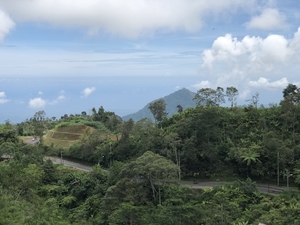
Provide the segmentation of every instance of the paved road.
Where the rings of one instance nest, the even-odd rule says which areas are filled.
[[[221,186],[225,184],[232,183],[230,182],[203,182],[199,181],[198,184],[195,184],[191,181],[182,181],[181,180],[180,185],[184,186],[188,186],[194,188],[210,188],[218,186]],[[287,189],[284,187],[280,187],[272,185],[266,184],[256,184],[258,191],[265,193],[266,193],[278,194],[282,192]]]
[[[63,164],[67,166],[73,167],[80,170],[85,171],[90,171],[92,170],[92,166],[90,166],[68,160],[63,159],[63,160],[57,157],[46,157],[44,158],[49,159],[54,163],[59,164]],[[205,182],[199,181],[198,184],[194,184],[193,181],[182,181],[181,180],[180,185],[184,186],[188,186],[194,188],[210,188],[223,185],[231,182]],[[257,187],[258,191],[265,193],[279,194],[280,193],[287,189],[285,188],[272,185],[264,184],[257,184]]]
[[[72,167],[80,170],[87,171],[87,172],[92,170],[92,166],[90,166],[79,163],[68,160],[62,159],[61,161],[61,158],[55,157],[45,157],[45,159],[50,159],[53,163],[58,164],[63,164],[63,165]]]

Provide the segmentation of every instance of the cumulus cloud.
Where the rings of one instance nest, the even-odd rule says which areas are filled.
[[[256,81],[250,81],[249,84],[252,87],[266,89],[284,89],[289,83],[286,77],[283,78],[279,80],[273,82],[269,82],[269,80],[267,78],[261,77]]]
[[[207,81],[202,81],[196,84],[192,85],[192,87],[197,89],[198,90],[202,88],[210,88],[211,87],[211,83],[210,82],[206,80]]]
[[[9,101],[6,97],[6,96],[5,92],[0,92],[0,104],[3,104]]]
[[[90,94],[96,90],[95,87],[90,87],[92,88],[86,88],[82,91],[83,97],[86,97],[90,95]]]
[[[293,52],[298,52],[299,54],[300,50],[300,26],[297,31],[298,32],[295,32],[294,36],[290,43],[290,48],[291,48],[295,51]]]
[[[286,20],[286,16],[282,13],[280,13],[277,9],[271,8],[267,8],[269,9],[265,9],[261,14],[261,15],[253,17],[250,21],[246,24],[247,28],[254,29],[268,30],[281,29],[287,27]]]
[[[287,38],[281,35],[271,34],[264,38],[257,36],[246,36],[240,39],[234,37],[230,34],[216,38],[210,49],[207,49],[202,52],[202,68],[206,73],[210,74],[210,82],[214,83],[218,86],[243,86],[243,88],[263,88],[267,89],[284,88],[287,84],[288,80],[295,80],[300,79],[295,76],[300,67],[300,27],[291,38]],[[271,81],[275,78],[278,79],[278,77],[287,77],[276,81]],[[247,91],[242,95],[247,96]]]
[[[256,70],[261,71],[269,71],[278,65],[285,65],[293,58],[300,55],[300,28],[295,34],[293,40],[287,40],[284,36],[272,34],[265,38],[245,36],[241,41],[229,34],[217,38],[214,42],[211,49],[205,50],[202,55],[203,62],[202,67],[212,68],[217,62],[228,63],[236,69],[240,65],[243,69],[240,70],[252,71]]]
[[[46,101],[41,98],[33,98],[35,99],[30,99],[29,103],[29,107],[32,108],[42,108],[46,106]]]
[[[38,93],[39,95],[43,95],[43,92],[39,91]]]
[[[3,41],[4,37],[10,32],[10,30],[14,28],[15,24],[9,16],[0,9],[0,42]]]
[[[0,0],[0,4],[16,21],[27,22],[44,22],[55,26],[87,29],[89,33],[93,34],[103,30],[109,33],[123,36],[133,38],[143,35],[150,35],[158,29],[175,30],[195,31],[202,27],[204,17],[215,16],[215,18],[220,14],[224,14],[228,15],[238,9],[248,9],[255,6],[255,0],[243,1],[245,0],[228,0],[224,1],[216,0],[210,0],[209,2],[205,0],[151,0],[84,0],[23,0],[21,5],[18,0]]]

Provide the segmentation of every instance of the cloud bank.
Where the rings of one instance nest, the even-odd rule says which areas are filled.
[[[252,87],[267,89],[275,89],[279,88],[282,89],[286,88],[289,83],[289,82],[286,77],[283,78],[279,80],[273,82],[269,82],[269,80],[267,78],[261,77],[256,81],[250,81],[249,84]]]
[[[192,32],[201,28],[204,18],[213,15],[216,19],[218,14],[229,15],[239,9],[248,9],[255,6],[256,0],[251,0],[247,1],[241,0],[228,0],[224,1],[216,0],[212,0],[208,1],[204,0],[124,0],[84,0],[22,0],[22,4],[17,0],[0,0],[1,7],[7,11],[16,22],[28,22],[47,23],[54,26],[72,28],[81,28],[86,29],[91,35],[102,30],[112,34],[130,38],[134,38],[146,35],[151,35],[156,31],[161,29],[168,30],[182,30]]]

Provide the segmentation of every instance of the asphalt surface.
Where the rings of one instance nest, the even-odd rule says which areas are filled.
[[[52,161],[53,163],[58,164],[62,164],[66,166],[69,166],[75,168],[79,170],[85,171],[87,172],[92,170],[92,166],[85,165],[77,162],[75,162],[68,160],[63,159],[56,157],[45,157],[46,161],[48,159]]]
[[[206,182],[198,181],[197,185],[192,182],[194,181],[182,181],[181,180],[180,185],[184,186],[188,186],[194,188],[210,188],[224,185],[225,184],[229,184],[233,182]],[[284,187],[282,187],[266,184],[256,184],[258,191],[263,193],[278,194],[286,190],[288,189]]]
[[[75,162],[68,160],[63,159],[56,157],[45,157],[45,159],[50,159],[53,163],[58,164],[63,164],[63,165],[72,167],[83,171],[87,171],[87,172],[92,170],[92,166],[85,165],[81,163]],[[198,181],[197,185],[196,183],[195,185],[193,181],[181,181],[178,183],[182,186],[188,186],[192,188],[212,188],[217,186],[221,186],[231,182],[211,182],[207,181],[203,182],[204,181]],[[284,187],[282,187],[266,184],[257,184],[257,188],[259,192],[265,193],[278,194],[286,190],[288,190]]]
[[[63,159],[56,157],[45,157],[45,159],[50,159],[53,163],[57,164],[61,164],[75,168],[79,170],[85,171],[87,172],[92,170],[92,166],[86,165],[81,163]],[[221,186],[225,184],[231,182],[206,182],[200,181],[196,184],[193,183],[193,181],[181,181],[178,183],[182,186],[188,186],[192,188],[212,188],[217,186]],[[286,190],[287,190],[287,188],[266,184],[257,184],[257,190],[263,193],[267,193],[278,194]],[[25,142],[29,144],[36,144],[39,142],[39,138],[34,139],[30,138],[31,139],[26,139]]]

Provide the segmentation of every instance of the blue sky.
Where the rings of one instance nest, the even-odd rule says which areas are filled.
[[[299,72],[300,68],[300,2],[293,0],[225,0],[92,0],[21,0],[0,0],[0,124],[8,119],[13,122],[20,122],[33,116],[36,111],[44,110],[48,117],[59,117],[65,114],[86,112],[90,114],[91,108],[103,106],[107,110],[123,116],[137,111],[150,101],[167,95],[183,87],[196,91],[204,87],[212,88],[234,86],[239,90],[238,104],[242,105],[257,91],[260,95],[260,103],[267,105],[271,103],[279,103],[282,98],[282,91],[290,82],[300,86]]]

